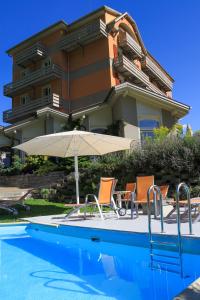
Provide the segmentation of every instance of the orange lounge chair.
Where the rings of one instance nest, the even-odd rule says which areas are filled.
[[[193,221],[194,223],[199,221],[200,219],[200,197],[190,198],[191,210],[195,212],[195,217]],[[188,205],[188,201],[186,200],[179,200],[179,206],[185,208],[185,210],[181,215],[181,219],[183,219],[187,214],[188,216],[188,209],[189,211]],[[169,218],[176,210],[176,203],[175,199],[170,199],[166,201],[168,202],[167,203],[173,206],[173,208],[166,217],[167,218]]]
[[[126,213],[127,208],[128,210],[128,205],[131,201],[132,197],[132,193],[134,193],[136,189],[136,183],[132,182],[128,182],[130,183],[127,183],[124,191],[116,191],[115,193],[117,196],[117,200],[119,208],[119,210],[118,211],[120,216],[124,216]],[[125,208],[122,207],[122,202],[126,203],[125,204]]]
[[[138,176],[136,179],[136,192],[132,203],[134,204],[134,208],[132,205],[131,212],[131,218],[133,218],[133,213],[135,207],[136,216],[138,217],[138,206],[141,205],[147,204],[147,196],[148,190],[153,184],[154,186],[154,176]],[[152,203],[153,201],[153,191],[151,194],[151,198],[150,199]]]
[[[153,184],[154,186],[154,176],[140,176],[136,178],[136,191],[135,196],[132,203],[131,214],[131,218],[133,218],[134,209],[135,207],[136,215],[138,218],[138,207],[139,205],[143,206],[146,205],[147,207],[147,196],[148,190]],[[165,200],[166,199],[169,187],[168,185],[163,185],[159,187],[161,192],[162,198],[163,199]],[[154,213],[156,219],[158,212],[157,202],[154,203],[154,198],[153,191],[152,192],[150,196],[150,201],[152,205],[153,202],[154,204]],[[159,200],[159,195],[157,195],[157,200]]]
[[[115,178],[102,178],[101,177],[98,197],[95,196],[97,195],[92,194],[88,194],[85,199],[85,203],[81,205],[76,205],[76,208],[75,208],[66,215],[65,218],[68,218],[76,212],[80,210],[82,208],[86,208],[87,206],[91,206],[96,205],[99,211],[101,219],[104,220],[102,209],[103,206],[107,206],[113,209],[116,213],[118,218],[119,218],[118,209],[115,203],[113,196],[114,190],[117,182]],[[93,202],[89,202],[89,197],[91,197],[95,200]],[[86,218],[86,209],[84,213],[84,218]]]
[[[167,196],[169,188],[169,185],[161,185],[163,186],[159,186],[162,196],[162,199],[167,201]]]
[[[19,205],[21,206],[28,211],[30,210],[30,207],[29,206],[24,204],[24,202],[30,195],[33,190],[33,188],[29,189],[22,189],[14,187],[10,187],[6,188],[0,187],[0,208],[9,212],[13,214],[13,215],[17,215],[18,214],[18,210],[13,206]]]

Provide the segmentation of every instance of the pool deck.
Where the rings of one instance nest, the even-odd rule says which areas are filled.
[[[98,215],[92,217],[88,217],[85,221],[81,215],[72,217],[69,219],[64,219],[64,215],[34,217],[30,218],[22,219],[26,221],[33,223],[55,226],[63,225],[68,226],[73,226],[89,228],[94,228],[108,230],[112,230],[129,232],[146,233],[148,232],[148,216],[140,214],[138,218],[132,219],[130,217],[130,212],[124,217],[120,217],[120,219],[117,219],[115,214],[111,213],[105,213],[105,220],[101,220]],[[189,235],[189,225],[186,219],[181,224],[181,234],[184,236],[189,236],[193,237],[200,238],[200,222],[193,223],[193,235]],[[177,229],[176,216],[173,217],[164,221],[164,234],[173,235],[177,235]],[[160,225],[160,219],[155,219],[152,215],[152,232],[156,234],[161,234]]]

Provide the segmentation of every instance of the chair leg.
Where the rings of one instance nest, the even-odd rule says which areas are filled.
[[[113,207],[116,213],[118,220],[119,218],[119,216],[118,209],[113,198],[110,200],[112,201]]]
[[[167,219],[168,218],[176,211],[176,207],[174,207],[167,215],[165,218]]]
[[[101,219],[104,220],[104,217],[100,206],[97,198],[95,197],[96,204],[98,208],[100,215]]]

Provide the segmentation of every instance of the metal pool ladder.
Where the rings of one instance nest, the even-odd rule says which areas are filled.
[[[176,193],[176,202],[177,224],[177,242],[168,242],[156,240],[153,239],[152,231],[151,216],[150,199],[152,192],[154,196],[153,199],[154,199],[155,211],[157,207],[156,203],[158,195],[160,202],[160,217],[161,233],[164,233],[163,210],[163,203],[162,194],[159,187],[153,184],[149,189],[147,195],[148,224],[149,235],[150,249],[150,265],[151,269],[168,270],[166,271],[177,273],[183,278],[183,271],[182,248],[181,225],[180,214],[180,208],[179,204],[180,192],[181,188],[185,190],[187,197],[188,204],[189,210],[189,231],[192,235],[192,223],[190,201],[190,192],[188,187],[185,183],[181,183],[177,186]],[[156,250],[161,250],[168,251],[172,250],[178,252],[178,255],[170,255],[162,253],[157,253]],[[168,269],[167,266],[171,268],[173,269]],[[155,215],[156,217],[156,211]],[[172,268],[175,267],[175,269]]]

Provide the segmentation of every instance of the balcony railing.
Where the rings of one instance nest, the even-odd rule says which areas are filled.
[[[165,96],[167,95],[156,86],[152,83],[150,81],[149,86],[150,90],[156,93],[161,95]]]
[[[102,37],[107,36],[106,27],[105,23],[101,20],[99,18],[99,20],[81,27],[81,29],[79,29],[73,32],[68,34],[64,37],[62,39],[59,43],[59,49],[64,50],[68,52],[73,50],[81,45],[84,45],[96,40]]]
[[[147,87],[149,84],[149,79],[147,75],[144,72],[137,68],[137,66],[123,55],[121,56],[119,56],[114,62],[114,66],[118,72],[122,74],[123,76],[127,78],[131,78],[134,82],[134,83],[139,85],[143,87]]]
[[[25,117],[25,116],[28,117],[32,115],[39,109],[44,107],[61,108],[63,107],[63,101],[60,97],[60,96],[56,94],[52,94],[52,95],[43,97],[38,99],[32,100],[26,104],[18,106],[18,107],[8,110],[4,111],[3,114],[3,121],[7,123],[11,123],[21,119]]]
[[[16,64],[17,64],[24,67],[31,63],[44,58],[47,56],[47,51],[46,47],[42,44],[41,43],[37,43],[33,45],[33,46],[26,49],[22,51],[17,54],[15,60]]]
[[[121,32],[123,31],[119,32],[118,40],[119,42],[119,46],[125,50],[126,52],[131,53],[133,57],[137,57],[141,58],[142,56],[142,51],[140,45],[126,32]]]
[[[147,73],[150,76],[156,81],[158,82],[158,84],[162,86],[165,90],[166,91],[172,90],[173,84],[172,82],[160,68],[151,60],[147,57],[145,57],[142,61],[142,66],[143,68]]]
[[[16,95],[27,89],[31,86],[43,84],[45,82],[51,79],[64,77],[64,71],[58,66],[54,64],[51,64],[53,65],[47,67],[43,67],[37,70],[27,74],[24,78],[13,82],[8,84],[4,86],[4,94],[5,96],[9,96],[11,97]]]

